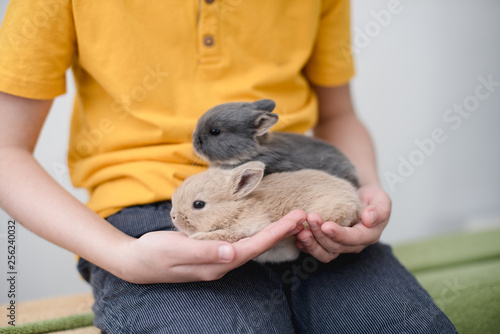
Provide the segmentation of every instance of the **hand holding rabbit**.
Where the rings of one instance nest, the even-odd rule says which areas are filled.
[[[349,228],[340,226],[331,222],[325,222],[319,215],[313,214],[309,214],[307,218],[310,228],[302,231],[298,234],[296,244],[298,248],[305,252],[310,254],[322,262],[328,263],[343,253],[357,253],[362,251],[366,247],[375,243],[379,240],[383,230],[389,222],[391,206],[391,200],[387,193],[377,185],[370,185],[359,188],[358,193],[365,207],[361,215],[361,221]]]
[[[359,221],[362,206],[354,187],[347,181],[318,170],[305,170],[272,174],[262,179],[264,174],[264,163],[253,161],[230,170],[211,168],[204,172],[190,177],[177,189],[172,198],[173,207],[171,213],[173,222],[179,230],[194,238],[234,241],[253,235],[294,209],[302,209],[308,212],[317,212],[330,221],[334,221],[342,226],[349,226]],[[300,251],[294,246],[294,239],[284,241],[274,249],[259,257],[260,261],[277,262],[296,259]]]

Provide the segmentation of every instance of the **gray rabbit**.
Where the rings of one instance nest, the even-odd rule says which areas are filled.
[[[356,170],[352,163],[335,147],[325,141],[299,134],[280,132],[267,133],[269,129],[278,121],[278,115],[273,113],[276,104],[271,100],[265,99],[250,103],[240,102],[220,104],[207,111],[199,120],[193,135],[193,145],[196,154],[214,166],[224,168],[233,168],[249,161],[256,160],[263,162],[266,166],[265,174],[306,169],[318,169],[347,180],[357,188],[360,186]]]

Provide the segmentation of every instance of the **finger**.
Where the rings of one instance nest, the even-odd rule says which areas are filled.
[[[351,227],[343,227],[336,224],[332,222],[325,222],[321,227],[325,234],[330,236],[331,240],[344,246],[366,246],[374,243],[378,241],[382,230],[383,226],[379,225],[371,228],[366,227],[363,223],[359,223]]]
[[[311,245],[312,242],[314,238],[314,235],[313,235],[311,230],[309,229],[305,229],[298,234],[297,235],[297,241],[299,242],[299,246],[298,247],[306,252],[308,252],[307,250],[307,246]]]
[[[324,233],[319,234],[321,230],[320,227],[324,222],[322,218],[319,214],[313,213],[309,213],[307,216],[307,221],[309,229],[301,232],[297,235],[297,239],[302,243],[306,252],[309,252],[313,240],[318,238],[324,238]]]
[[[347,253],[355,253],[359,252],[364,249],[365,245],[356,245],[352,246],[339,243],[333,240],[319,229],[317,232],[314,232],[309,230],[305,230],[297,235],[297,247],[303,251],[310,254],[314,254],[323,258],[325,258],[324,253],[317,247],[323,248],[327,252],[332,254]],[[322,236],[320,238],[319,236],[321,232]]]
[[[299,210],[294,210],[276,222],[272,223],[260,232],[251,237],[240,240],[233,244],[235,247],[237,253],[237,257],[247,261],[256,257],[275,246],[281,241],[298,233],[303,228],[303,224],[306,220],[306,212]]]
[[[182,265],[179,265],[172,268],[170,273],[168,283],[182,283],[204,281],[211,281],[216,280],[221,278],[228,272],[235,267],[231,264],[186,264]]]
[[[313,236],[312,232],[304,230],[303,232],[305,236],[306,240],[305,242],[300,239],[300,234],[299,234],[296,242],[296,246],[303,251],[311,255],[315,258],[324,263],[327,263],[338,257],[339,253],[330,252],[319,244]],[[311,237],[306,236],[310,235]]]
[[[370,201],[363,211],[361,216],[363,223],[368,227],[372,227],[387,221],[389,219],[391,211],[392,203],[388,195],[384,192],[378,192]]]
[[[313,213],[307,215],[307,221],[309,225],[312,236],[308,237],[315,240],[314,246],[311,246],[312,240],[307,239],[307,234],[301,234],[299,239],[304,245],[308,253],[311,247],[316,247],[316,243],[327,251],[331,251],[336,248],[333,241],[330,238],[321,228],[324,223],[323,219],[317,214]]]
[[[214,240],[199,240],[188,238],[186,238],[176,245],[171,245],[176,249],[174,250],[179,256],[179,265],[188,264],[203,264],[228,263],[234,260],[236,253],[235,247],[229,242]]]
[[[341,244],[335,243],[331,245],[335,245],[329,249],[326,249],[320,245],[314,239],[308,246],[304,245],[300,240],[296,240],[296,245],[300,250],[313,256],[322,262],[327,263],[332,260],[336,258],[341,254],[348,253],[358,253],[362,251],[366,246],[362,245],[358,246],[346,246]]]
[[[198,240],[187,238],[188,242],[184,243],[181,247],[175,250],[179,254],[183,254],[179,262],[171,267],[171,276],[169,281],[176,282],[210,281],[220,279],[228,272],[246,262],[240,260],[236,257],[237,253],[236,248],[233,244],[228,242],[215,240]]]

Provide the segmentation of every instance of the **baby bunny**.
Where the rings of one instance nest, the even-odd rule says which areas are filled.
[[[324,141],[303,135],[283,132],[268,133],[269,129],[278,121],[278,115],[273,113],[276,104],[271,100],[259,100],[252,103],[227,103],[218,105],[210,109],[199,119],[193,135],[193,144],[195,153],[213,166],[225,168],[231,168],[253,160],[262,161],[266,166],[265,174],[304,169],[318,169],[347,180],[352,183],[355,187],[359,187],[357,172],[351,162],[335,147]]]
[[[263,178],[265,165],[258,161],[252,161],[232,169],[210,168],[206,171],[188,178],[173,194],[171,216],[173,223],[179,230],[192,238],[199,239],[225,240],[231,242],[254,235],[271,223],[278,220],[291,211],[295,209],[318,213],[325,221],[332,221],[342,226],[350,226],[358,222],[361,216],[362,207],[355,188],[347,181],[318,170],[307,169],[298,171],[271,174]],[[300,252],[294,244],[295,236],[282,241],[279,245],[255,259],[261,262],[282,262],[296,259]]]

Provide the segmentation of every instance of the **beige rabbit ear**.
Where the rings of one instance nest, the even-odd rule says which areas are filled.
[[[252,192],[259,184],[262,178],[263,178],[265,165],[261,162],[257,161],[253,161],[244,164],[240,166],[233,169],[230,181],[230,185],[233,191],[233,195],[238,199],[242,198],[246,196]]]

